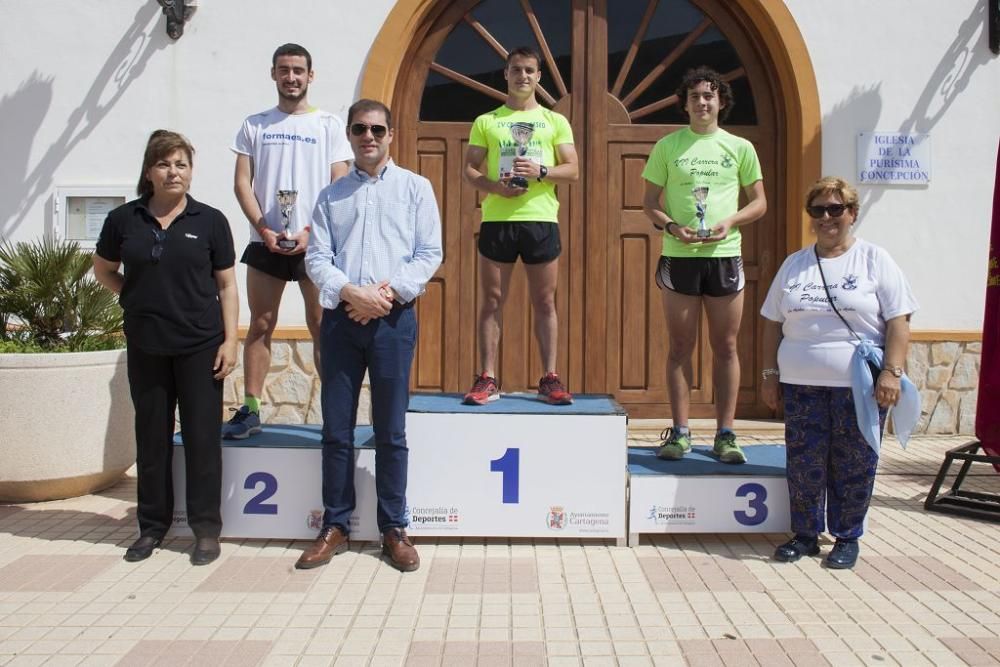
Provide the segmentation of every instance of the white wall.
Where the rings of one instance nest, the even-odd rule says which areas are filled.
[[[857,133],[876,130],[930,134],[932,173],[929,186],[868,186],[859,189],[863,208],[857,234],[888,249],[909,278],[922,307],[913,320],[913,328],[978,330],[982,328],[991,211],[1000,127],[1000,59],[988,50],[986,28],[987,3],[979,0],[840,0],[833,4],[814,0],[785,0],[807,43],[818,83],[823,119],[823,172],[849,177],[857,171],[855,140]]]
[[[166,38],[163,17],[154,1],[106,0],[94,4],[57,0],[0,0],[4,20],[0,42],[0,147],[0,235],[15,241],[37,237],[52,224],[51,196],[56,185],[130,184],[137,180],[143,146],[149,131],[163,126],[186,133],[197,149],[193,195],[224,210],[233,224],[238,249],[246,242],[247,228],[232,194],[232,138],[245,115],[272,106],[277,98],[268,74],[271,53],[280,42],[300,42],[313,52],[316,78],[309,92],[312,104],[343,115],[355,96],[370,46],[394,0],[371,0],[361,5],[343,0],[205,0],[178,43]],[[889,249],[911,280],[923,308],[913,323],[916,329],[981,329],[994,170],[1000,126],[1000,59],[988,52],[985,30],[986,3],[981,0],[840,0],[835,7],[815,0],[785,0],[806,40],[817,76],[823,116],[823,167],[825,172],[851,176],[856,168],[854,135],[871,130],[928,132],[932,143],[932,184],[926,187],[878,186],[864,188],[860,235]],[[282,307],[282,324],[303,324],[300,300],[291,287]]]
[[[165,35],[165,21],[155,1],[117,0],[84,3],[61,0],[0,0],[4,20],[0,42],[0,127],[0,236],[16,241],[36,238],[52,224],[52,189],[67,185],[127,184],[134,193],[146,140],[152,130],[163,127],[183,132],[196,148],[192,196],[223,210],[232,222],[238,255],[246,243],[249,229],[232,193],[234,154],[228,149],[245,115],[274,106],[277,98],[269,73],[272,51],[283,42],[298,42],[311,51],[316,78],[309,91],[312,104],[344,116],[357,93],[359,78],[372,43],[393,0],[368,0],[363,6],[338,0],[204,0],[179,41],[173,42]],[[279,322],[289,325],[305,324],[298,289],[287,289]],[[240,263],[241,321],[247,322],[243,267]],[[366,16],[366,21],[346,20],[347,8],[351,17]]]

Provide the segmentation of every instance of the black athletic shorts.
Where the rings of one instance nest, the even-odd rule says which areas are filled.
[[[656,283],[660,289],[668,289],[685,295],[698,296],[722,297],[738,293],[745,287],[745,278],[742,257],[708,257],[704,258],[672,257],[662,256],[659,261],[655,276]]]
[[[293,255],[285,255],[271,252],[263,242],[250,242],[242,255],[241,262],[278,279],[297,282],[308,278],[306,273],[304,260],[305,252]]]
[[[525,264],[543,264],[556,259],[561,253],[561,243],[558,223],[548,222],[483,222],[480,227],[478,246],[479,253],[488,259],[501,263],[514,263],[519,255]]]

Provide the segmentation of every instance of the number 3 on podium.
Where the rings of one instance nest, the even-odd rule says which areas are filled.
[[[735,519],[741,524],[747,526],[756,526],[761,524],[767,519],[768,513],[768,509],[765,503],[767,496],[767,490],[763,485],[756,483],[745,483],[738,488],[735,494],[736,498],[744,498],[751,496],[747,502],[748,509],[752,510],[752,513],[740,510],[734,512]]]

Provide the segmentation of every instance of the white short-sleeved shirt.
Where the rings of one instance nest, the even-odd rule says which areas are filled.
[[[335,115],[321,110],[314,110],[301,114],[286,114],[276,107],[247,117],[235,138],[232,149],[236,153],[250,156],[253,166],[253,189],[268,227],[276,231],[283,231],[282,218],[276,195],[278,189],[298,191],[296,204],[290,216],[289,232],[296,233],[310,224],[312,213],[319,193],[330,181],[330,167],[332,163],[353,160],[353,152],[347,139],[343,121]],[[260,237],[255,230],[251,230],[251,241],[261,241]]]
[[[823,286],[813,245],[787,256],[773,281],[760,312],[766,319],[782,323],[782,339],[777,352],[781,383],[819,386],[850,387],[851,383],[849,365],[857,341],[831,307]],[[841,256],[821,260],[829,291],[840,312],[858,335],[880,346],[885,344],[886,320],[916,312],[918,304],[902,271],[884,249],[858,238],[849,250]]]

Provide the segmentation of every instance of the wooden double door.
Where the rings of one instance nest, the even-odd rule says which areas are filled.
[[[462,179],[463,158],[473,118],[503,103],[506,88],[502,73],[506,51],[522,45],[534,46],[543,55],[540,103],[569,117],[581,163],[580,182],[559,189],[562,255],[559,261],[559,370],[573,392],[612,393],[634,417],[662,417],[668,415],[665,368],[668,345],[660,294],[652,279],[662,239],[642,213],[643,165],[656,140],[686,124],[674,93],[685,70],[698,65],[712,66],[730,82],[737,100],[724,126],[754,143],[761,161],[770,208],[765,218],[743,229],[743,252],[747,282],[744,315],[739,338],[742,378],[737,414],[742,417],[769,415],[756,390],[761,369],[759,307],[785,248],[782,229],[781,135],[769,70],[744,23],[723,0],[456,0],[442,3],[411,46],[394,95],[395,158],[432,181],[443,218],[444,262],[418,305],[420,335],[412,382],[414,390],[464,392],[478,371],[477,313],[479,300],[476,245],[480,221],[480,195]],[[504,391],[533,390],[542,372],[524,271],[517,267],[504,311],[498,377]],[[712,358],[703,322],[694,364],[692,416],[713,416]]]

